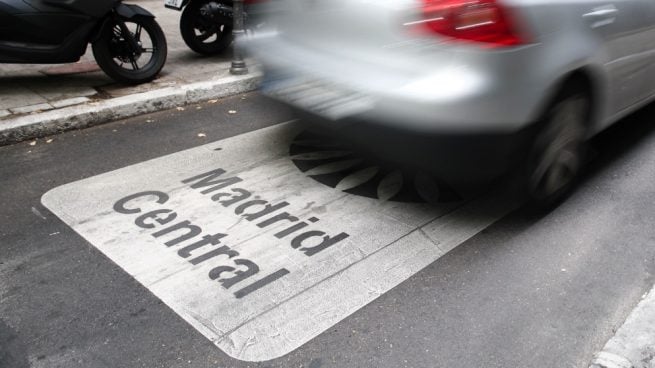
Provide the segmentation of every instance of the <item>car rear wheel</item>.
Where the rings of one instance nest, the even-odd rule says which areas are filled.
[[[544,116],[543,124],[536,135],[527,157],[525,184],[530,206],[536,209],[548,209],[561,202],[573,189],[582,169],[586,148],[586,140],[587,124],[589,116],[590,99],[582,88],[569,88],[552,103]]]

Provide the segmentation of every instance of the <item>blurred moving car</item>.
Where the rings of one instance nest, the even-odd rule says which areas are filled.
[[[652,100],[655,92],[655,1],[647,0],[271,0],[279,10],[268,21],[273,27],[252,37],[246,42],[250,52],[263,63],[266,74],[263,89],[266,94],[319,118],[323,125],[339,127],[368,124],[397,133],[410,133],[441,148],[440,153],[423,159],[474,172],[521,167],[524,172],[525,187],[531,199],[538,204],[555,203],[568,192],[580,172],[586,140],[630,112]],[[413,141],[404,141],[396,151],[400,154],[413,147]],[[395,145],[386,140],[385,148]]]

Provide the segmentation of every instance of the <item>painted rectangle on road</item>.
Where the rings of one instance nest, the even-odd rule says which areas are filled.
[[[291,122],[233,137],[141,163],[55,188],[43,196],[42,204],[143,285],[231,357],[249,361],[267,361],[290,352],[385,293],[507,213],[513,206],[495,195],[464,202],[452,188],[370,164],[343,147],[304,132],[299,124]],[[436,205],[420,201],[431,190],[439,199]]]

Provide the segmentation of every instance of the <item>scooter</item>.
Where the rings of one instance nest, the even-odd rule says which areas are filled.
[[[233,40],[232,31],[233,27],[233,5],[231,0],[164,0],[165,7],[183,12],[180,19],[180,30],[183,40],[191,50],[203,55],[216,55],[221,53],[229,47]],[[247,30],[255,29],[251,14],[257,12],[250,12],[256,3],[264,3],[266,0],[244,0],[245,9],[244,18]]]
[[[153,14],[139,6],[124,4],[119,0],[0,0],[0,63],[19,63],[42,64],[68,63],[78,61],[86,51],[87,45],[91,43],[94,56],[99,66],[108,76],[121,83],[136,84],[153,80],[163,67],[167,56],[167,46],[165,37]]]

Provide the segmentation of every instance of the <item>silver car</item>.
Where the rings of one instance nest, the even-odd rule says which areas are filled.
[[[438,161],[448,168],[468,168],[473,172],[520,167],[524,171],[525,187],[533,200],[539,203],[552,203],[568,192],[580,170],[586,140],[630,112],[649,102],[655,93],[655,0],[279,0],[268,2],[271,8],[267,30],[252,35],[246,42],[248,50],[261,61],[265,70],[263,92],[313,116],[324,125],[342,127],[364,124],[388,130],[395,139],[407,132],[419,137],[442,150],[424,160]],[[401,154],[414,147],[413,141],[399,139],[402,143],[384,142]]]

